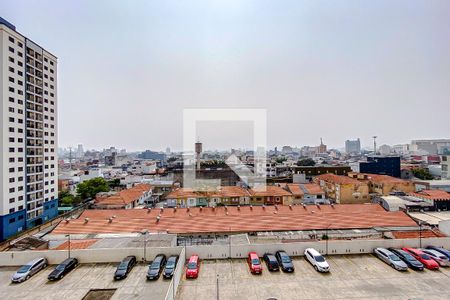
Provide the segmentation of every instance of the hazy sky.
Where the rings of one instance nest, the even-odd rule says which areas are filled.
[[[59,57],[59,146],[82,144],[87,148],[114,146],[131,150],[148,149],[182,149],[182,113],[184,108],[266,108],[268,116],[268,145],[317,145],[321,136],[329,146],[342,147],[346,139],[360,137],[364,146],[371,146],[371,135],[379,135],[378,144],[403,143],[415,138],[450,138],[450,0],[398,1],[232,1],[228,0],[196,1],[34,1],[0,0],[0,15],[15,25],[19,31]],[[207,148],[239,148],[248,144],[252,131],[248,124],[242,129],[220,123],[201,127],[199,136]]]

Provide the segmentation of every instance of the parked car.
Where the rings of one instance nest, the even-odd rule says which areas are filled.
[[[278,262],[276,258],[273,254],[269,253],[265,253],[267,254],[264,254],[263,259],[265,262],[269,271],[279,271],[279,266]]]
[[[387,249],[396,255],[406,263],[411,269],[416,270],[423,271],[424,267],[424,265],[410,254],[407,252],[401,249],[388,248],[390,249]]]
[[[450,259],[450,251],[441,247],[431,246],[427,246],[426,249],[430,249],[435,250],[443,254],[448,258]]]
[[[313,265],[316,270],[316,271],[323,272],[328,272],[330,271],[330,267],[326,260],[325,259],[318,251],[312,248],[306,248],[304,252],[305,258]]]
[[[186,278],[197,278],[199,274],[200,264],[198,255],[192,255],[189,260],[186,269]]]
[[[407,247],[401,249],[409,253],[423,264],[425,268],[432,270],[436,270],[439,269],[439,264],[429,256],[429,255],[418,249],[412,248],[405,248]]]
[[[383,248],[375,248],[374,251],[377,257],[395,269],[399,271],[406,271],[408,268],[407,264],[403,261],[396,255],[387,249]]]
[[[262,265],[257,253],[255,252],[250,252],[248,255],[247,260],[248,266],[249,264],[250,272],[253,274],[262,274]]]
[[[435,250],[429,249],[421,249],[423,252],[427,254],[439,264],[439,266],[443,266],[445,267],[450,265],[449,260],[444,254]]]
[[[136,264],[137,262],[136,257],[134,256],[126,256],[118,266],[115,272],[114,277],[115,280],[120,280],[126,278],[128,274]]]
[[[279,250],[281,251],[277,251],[275,255],[280,266],[283,272],[294,272],[294,266],[291,259],[287,254],[285,251]]]
[[[166,263],[166,256],[163,254],[158,254],[149,266],[149,268],[147,274],[147,279],[150,280],[154,280],[159,278],[162,271]]]
[[[45,268],[48,264],[47,259],[42,257],[33,260],[24,265],[20,268],[12,275],[11,280],[13,283],[17,283],[22,282],[29,279],[32,276],[41,270]]]
[[[61,279],[69,272],[75,268],[78,264],[78,260],[75,258],[67,258],[67,259],[55,267],[55,268],[48,276],[48,280],[56,280]]]
[[[178,261],[178,256],[176,255],[172,256],[170,256],[167,260],[167,262],[163,272],[163,278],[170,279],[168,278],[172,278],[173,275]]]

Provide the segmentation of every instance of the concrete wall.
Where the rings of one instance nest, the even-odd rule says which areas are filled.
[[[178,262],[168,290],[166,294],[165,300],[173,300],[177,297],[176,296],[178,289],[179,284],[181,280],[183,274],[186,257],[185,249],[183,248],[182,247],[180,254]]]
[[[296,256],[303,255],[304,250],[309,247],[314,248],[323,254],[327,254],[327,245],[326,241],[320,241],[316,242],[279,243],[269,244],[230,245],[204,245],[186,246],[186,253],[187,257],[193,254],[198,254],[201,259],[222,259],[230,257],[230,253],[232,258],[245,258],[248,252],[255,251],[260,256],[267,252],[275,252],[279,250],[285,250],[289,255]],[[420,243],[419,239],[381,239],[377,240],[350,240],[328,241],[328,255],[339,254],[347,254],[372,253],[374,248],[379,247],[419,247]],[[450,238],[427,238],[422,240],[422,246],[433,245],[448,248],[450,248]]]
[[[144,248],[111,248],[109,249],[93,249],[71,250],[71,257],[76,257],[82,263],[97,263],[120,262],[125,257],[129,255],[135,255],[138,260],[143,260],[144,252]],[[42,257],[48,258],[49,264],[58,264],[68,257],[68,250],[43,250],[41,251],[20,251],[0,252],[0,266],[17,266],[25,264],[35,258]],[[151,261],[157,254],[161,253],[167,255],[179,255],[182,247],[146,247],[146,253],[147,261]]]
[[[225,259],[230,257],[237,258],[245,258],[249,252],[254,251],[260,256],[267,252],[275,252],[282,249],[292,256],[301,256],[306,248],[313,247],[323,254],[349,254],[372,253],[374,248],[379,247],[419,247],[420,243],[419,239],[375,239],[373,240],[347,240],[308,242],[260,244],[229,245],[194,245],[185,247],[187,258],[193,254],[198,254],[201,259]],[[77,257],[81,263],[99,263],[118,262],[128,255],[135,255],[138,260],[143,260],[144,248],[111,248],[109,249],[94,249],[72,250],[71,257]],[[0,266],[18,266],[24,264],[37,257],[46,257],[50,264],[57,264],[68,257],[68,250],[46,250],[44,251],[30,251],[0,252]],[[180,255],[183,249],[183,245],[176,247],[151,247],[146,248],[146,253],[147,261],[151,261],[157,254],[161,253],[167,255]],[[422,238],[422,246],[432,245],[446,248],[450,248],[450,238]],[[179,260],[184,263],[184,254]]]

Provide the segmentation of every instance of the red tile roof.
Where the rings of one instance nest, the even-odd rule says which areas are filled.
[[[381,183],[379,184],[386,183],[402,183],[406,184],[411,182],[409,181],[398,178],[386,175],[373,174],[365,173],[360,173],[358,174],[367,175],[369,181],[373,182],[374,183]]]
[[[249,191],[251,196],[259,197],[276,196],[280,197],[281,196],[292,196],[292,194],[284,189],[278,186],[265,186],[260,189],[256,188],[250,189]]]
[[[98,241],[95,239],[85,239],[83,240],[71,240],[70,242],[70,246],[71,250],[82,249],[86,249],[90,247],[92,245]],[[52,250],[68,250],[68,245],[69,245],[68,241],[65,241],[65,242],[61,244],[57,247]]]
[[[225,232],[229,231],[236,232],[277,231],[323,229],[328,228],[333,229],[348,229],[359,228],[417,226],[415,222],[403,212],[387,212],[380,206],[376,204],[340,204],[333,207],[329,205],[315,206],[270,206],[264,207],[256,206],[205,208],[154,209],[150,210],[143,209],[127,210],[86,210],[78,219],[62,222],[52,232],[56,234],[78,233],[82,234],[93,233],[119,233],[140,232],[144,229],[154,232],[166,231],[170,233],[194,233]],[[156,221],[159,214],[160,220]],[[115,218],[111,218],[114,214]]]
[[[321,188],[320,185],[313,183],[299,184],[295,183],[290,183],[286,185],[288,189],[293,195],[298,196],[303,196],[304,194],[304,190],[302,189],[305,189],[308,194],[313,195],[319,195],[324,194],[324,192]]]
[[[329,174],[324,174],[316,176],[315,179],[318,180],[322,180],[326,182],[334,183],[339,184],[349,184],[360,185],[363,183],[362,182],[356,179],[351,178],[347,176],[342,176],[334,174],[328,173]]]
[[[422,232],[418,231],[394,231],[392,232],[393,236],[397,239],[407,239],[420,238],[421,235],[423,239],[424,238],[445,237],[447,236],[439,231],[426,230],[422,230]]]
[[[124,206],[136,201],[141,197],[143,193],[150,191],[152,185],[146,184],[139,184],[129,189],[123,190],[115,194],[109,196],[101,197],[103,196],[98,196],[95,201],[95,204],[99,205]]]
[[[443,201],[450,200],[450,193],[447,192],[442,190],[422,190],[422,191],[415,193],[410,193],[410,195],[425,199],[433,200],[438,201]]]
[[[247,197],[250,195],[248,191],[242,187],[234,186],[221,186],[216,189],[212,189],[203,191],[195,191],[190,188],[179,188],[169,193],[166,197],[168,199],[180,199],[188,198],[211,197],[219,198],[240,197]]]

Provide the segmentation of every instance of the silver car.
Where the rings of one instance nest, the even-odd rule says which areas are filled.
[[[384,248],[376,248],[375,247],[374,252],[377,256],[379,258],[389,265],[395,269],[399,271],[405,271],[409,268],[408,267],[405,262],[403,262],[400,258],[390,251]]]
[[[433,259],[441,266],[449,266],[450,264],[449,259],[443,254],[438,251],[430,249],[421,249],[423,252],[427,254]]]
[[[17,283],[22,282],[28,279],[35,274],[46,267],[48,263],[46,258],[37,258],[24,265],[10,278],[13,283]]]

